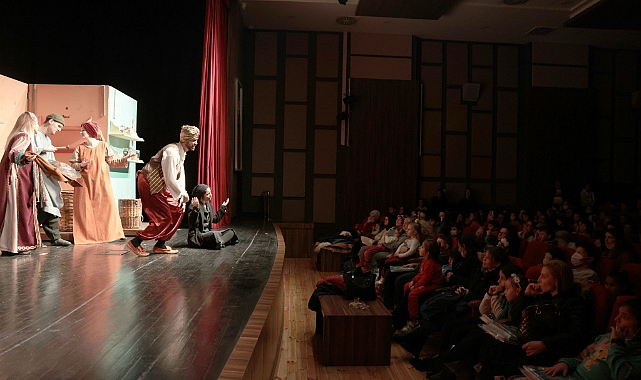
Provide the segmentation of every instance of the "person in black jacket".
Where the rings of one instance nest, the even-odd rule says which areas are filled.
[[[544,318],[547,313],[536,311],[529,313],[524,313],[520,329],[523,334],[524,344],[520,347],[494,341],[492,346],[486,346],[480,359],[482,366],[480,379],[493,379],[497,375],[502,375],[506,377],[519,374],[519,366],[526,364],[548,366],[556,364],[558,360],[564,357],[572,357],[579,353],[593,338],[589,333],[591,318],[591,310],[590,303],[582,296],[580,286],[573,281],[572,271],[568,264],[559,260],[552,260],[542,267],[542,271],[537,283],[529,284],[525,291],[525,295],[533,298],[533,303],[543,310],[548,304],[555,311],[548,315],[558,319],[554,324],[549,321],[554,318]]]
[[[234,230],[230,229],[223,231],[213,231],[213,224],[218,222],[223,218],[226,213],[226,207],[229,202],[229,198],[226,199],[215,214],[211,203],[212,193],[210,187],[204,184],[199,184],[192,191],[192,199],[187,211],[189,228],[188,233],[188,243],[189,247],[196,248],[219,249],[235,236]]]

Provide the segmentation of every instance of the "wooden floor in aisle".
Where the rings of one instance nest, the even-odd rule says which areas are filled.
[[[325,276],[335,274],[328,272],[320,272],[314,269],[312,259],[306,258],[286,258],[284,267],[285,307],[284,329],[280,357],[274,379],[332,379],[357,380],[372,379],[408,379],[425,379],[425,373],[416,371],[409,363],[410,354],[397,344],[392,342],[390,366],[324,366],[320,364],[320,355],[322,340],[320,335],[315,335],[315,313],[307,308],[307,303],[315,288],[316,282]]]

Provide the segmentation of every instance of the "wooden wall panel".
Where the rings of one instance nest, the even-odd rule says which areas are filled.
[[[493,52],[494,48],[493,45],[487,44],[473,44],[472,61],[474,65],[493,66]]]
[[[475,179],[492,179],[492,162],[493,162],[492,158],[480,157],[471,157],[471,177]]]
[[[339,74],[340,60],[340,53],[339,48],[340,44],[339,35],[335,34],[317,34],[316,69],[316,76],[326,78],[338,78]]]
[[[424,107],[433,108],[442,108],[442,100],[443,96],[442,91],[443,82],[442,77],[442,67],[438,66],[422,66],[421,72],[424,95]]]
[[[514,46],[498,46],[498,87],[509,87],[514,88],[518,87],[518,47]]]
[[[497,140],[496,173],[496,178],[499,179],[516,180],[517,166],[517,139],[508,137],[498,137]]]
[[[468,45],[465,43],[446,43],[447,59],[447,85],[462,85],[468,82],[467,67],[468,69]]]
[[[492,132],[493,122],[492,114],[488,114],[472,113],[472,123],[471,154],[473,155],[492,156],[493,136]]]
[[[308,67],[307,58],[286,58],[285,81],[285,101],[296,101],[303,102],[307,100],[307,75]]]
[[[466,184],[462,182],[447,182],[444,187],[446,196],[451,205],[453,204],[457,204],[464,196],[466,188]]]
[[[270,196],[274,196],[274,178],[258,177],[253,177],[251,187],[251,196],[261,196],[265,190],[270,192]]]
[[[412,72],[412,62],[411,58],[369,57],[371,56],[351,56],[350,61],[350,78],[357,78],[381,79],[398,80],[411,80]]]
[[[423,121],[424,124],[422,136],[422,142],[423,144],[422,149],[424,154],[441,154],[441,132],[442,128],[441,123],[441,111],[425,111]]]
[[[271,32],[257,32],[255,35],[255,57],[254,74],[261,76],[277,76],[277,33]]]
[[[486,110],[491,111],[493,108],[494,91],[493,88],[493,69],[486,69],[474,68],[472,74],[472,82],[481,84],[478,101],[473,107],[474,110]]]
[[[425,181],[420,183],[420,197],[424,198],[425,199],[429,199],[434,196],[436,195],[436,193],[437,189],[441,188],[441,183],[439,182],[435,182]]]
[[[483,204],[487,205],[492,204],[492,185],[488,183],[476,183],[471,186],[474,195],[475,195],[478,204],[484,205]]]
[[[441,177],[441,159],[440,155],[424,155],[420,157],[421,161],[421,177]]]
[[[336,198],[336,180],[329,178],[314,178],[314,195],[313,220],[317,223],[333,223],[335,220]]]
[[[286,55],[308,55],[308,33],[287,33],[286,38]]]
[[[375,55],[382,56],[412,57],[412,35],[375,34],[351,33],[351,54]]]
[[[446,105],[447,109],[446,114],[446,127],[447,131],[467,131],[467,106],[461,103],[461,89],[447,89],[447,101]]]
[[[422,41],[422,63],[442,63],[443,59],[443,43],[435,41]]]
[[[271,125],[275,124],[276,116],[276,92],[277,84],[275,80],[255,80],[254,85],[253,124],[264,124]]]
[[[518,92],[504,91],[499,91],[497,95],[497,133],[518,133]]]
[[[337,131],[333,130],[315,130],[314,149],[314,174],[336,174],[337,146]]]
[[[283,149],[306,149],[306,131],[307,105],[300,105],[284,104],[284,140]]]
[[[515,184],[496,184],[496,203],[503,205],[511,205],[516,204],[517,200],[517,189]]]
[[[337,126],[338,104],[338,100],[339,92],[338,94],[339,84],[336,82],[316,82],[316,94],[315,125],[333,126]]]
[[[253,134],[252,161],[252,173],[274,173],[275,147],[275,129],[254,129]]]
[[[467,154],[467,137],[459,135],[448,135],[446,138],[445,173],[445,177],[466,178]]]
[[[306,153],[302,152],[283,152],[283,197],[305,197],[305,171]]]
[[[282,202],[282,220],[285,222],[303,222],[305,219],[305,200],[292,200],[284,199]],[[312,244],[306,248],[311,252],[311,248],[313,245],[313,241]]]

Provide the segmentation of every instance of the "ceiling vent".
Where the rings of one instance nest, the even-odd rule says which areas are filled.
[[[347,16],[343,17],[338,17],[336,20],[337,23],[341,25],[354,25],[357,21],[357,19],[353,17],[350,17]]]
[[[537,36],[547,35],[556,30],[556,28],[546,27],[535,27],[526,33],[526,35],[539,35]]]
[[[507,5],[519,5],[527,2],[529,0],[503,0],[503,3]]]

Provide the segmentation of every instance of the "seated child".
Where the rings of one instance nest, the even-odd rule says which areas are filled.
[[[192,191],[192,199],[187,211],[187,216],[189,225],[188,238],[188,246],[194,248],[220,249],[226,244],[234,244],[238,240],[233,229],[227,229],[223,231],[213,231],[213,224],[218,222],[223,218],[226,213],[226,207],[229,202],[228,198],[224,201],[218,211],[214,214],[212,205],[210,202],[212,195],[211,189],[206,184],[199,184]]]

